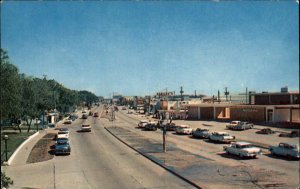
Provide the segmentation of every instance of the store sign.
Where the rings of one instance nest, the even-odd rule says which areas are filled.
[[[174,92],[159,92],[158,91],[157,96],[174,96]]]

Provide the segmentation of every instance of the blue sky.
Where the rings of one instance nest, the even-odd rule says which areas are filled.
[[[299,22],[298,3],[292,1],[270,2],[266,1],[244,2],[177,1],[129,2],[103,2],[99,1],[79,2],[3,2],[2,9],[1,47],[8,51],[11,61],[19,68],[20,72],[38,77],[46,75],[48,79],[54,79],[71,89],[82,90],[89,90],[98,95],[108,96],[115,92],[125,95],[148,95],[167,89],[178,94],[181,85],[186,93],[200,93],[208,95],[217,94],[218,89],[223,92],[226,86],[231,93],[244,91],[247,86],[249,90],[264,91],[279,91],[281,87],[288,86],[290,90],[298,90],[299,82]]]

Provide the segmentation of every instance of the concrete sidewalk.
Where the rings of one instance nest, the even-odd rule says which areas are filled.
[[[12,155],[9,160],[9,165],[25,165],[31,151],[34,146],[48,131],[46,130],[41,130],[33,137],[29,139],[26,139],[29,141],[24,141],[22,146],[13,153],[16,153]]]

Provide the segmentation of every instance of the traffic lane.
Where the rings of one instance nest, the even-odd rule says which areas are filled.
[[[164,169],[145,158],[138,153],[128,147],[109,134],[105,130],[105,136],[111,139],[109,140],[104,140],[107,142],[111,142],[102,147],[109,148],[104,150],[112,152],[110,154],[115,161],[120,163],[121,168],[127,171],[129,175],[130,175],[134,178],[146,188],[189,188],[194,188],[194,187],[170,173]],[[99,122],[101,122],[101,126],[98,124],[95,126],[96,132],[103,131],[103,127],[111,126],[111,123],[105,119],[101,119],[101,121],[97,120]]]
[[[237,164],[244,164],[261,168],[263,167],[268,169],[282,172],[286,172],[297,180],[298,180],[298,169],[299,165],[297,161],[292,161],[275,157],[270,156],[266,150],[267,155],[258,156],[258,159],[249,159],[245,160],[229,155],[229,156],[224,153],[223,148],[226,144],[215,143],[210,141],[206,139],[205,140],[201,139],[195,139],[190,136],[182,135],[178,135],[173,132],[167,132],[167,141],[173,142],[179,147],[186,150],[191,152],[197,154],[222,162],[226,162],[226,164],[236,165]],[[135,120],[130,120],[130,117],[126,117],[126,114],[117,114],[118,118],[125,121],[126,120],[128,124],[124,124],[125,127],[139,133],[146,137],[154,139],[158,139],[163,137],[160,131],[152,132],[154,131],[142,131],[139,129],[133,129],[137,123]]]
[[[96,124],[92,124],[92,132],[77,133],[77,135],[70,135],[72,150],[71,157],[74,156],[74,160],[78,166],[77,170],[70,166],[70,170],[78,173],[74,175],[83,175],[85,182],[81,181],[82,185],[84,183],[93,188],[133,188],[152,187],[185,188],[189,186],[184,182],[154,164],[145,158],[133,151],[130,151],[128,147],[124,145],[108,134],[100,125],[100,120],[90,116],[87,121],[92,122],[95,120]],[[71,171],[61,170],[57,170],[58,174],[65,175]],[[80,125],[76,125],[72,130],[76,132],[80,128]],[[60,162],[61,164],[57,167],[64,166],[64,162]]]

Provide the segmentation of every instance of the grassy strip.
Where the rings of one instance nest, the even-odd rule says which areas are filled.
[[[20,145],[30,136],[35,133],[29,132],[30,133],[25,132],[23,133],[6,133],[6,135],[8,135],[7,145],[8,155],[8,160],[10,157],[18,147]],[[5,141],[3,140],[3,136],[1,136],[2,141],[1,142],[1,162],[4,161],[6,161],[5,156]]]

